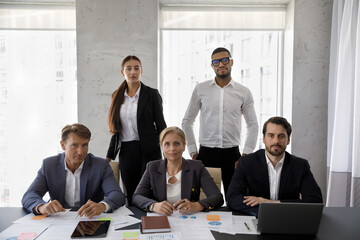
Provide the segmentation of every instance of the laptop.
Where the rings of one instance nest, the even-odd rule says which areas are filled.
[[[297,234],[316,235],[318,231],[324,205],[319,203],[261,203],[259,207],[258,216],[258,231],[261,233],[290,234]]]

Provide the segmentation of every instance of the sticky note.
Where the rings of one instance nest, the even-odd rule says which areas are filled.
[[[138,236],[138,232],[124,232],[123,234],[123,238],[128,238],[126,239],[131,238],[135,238],[135,240]]]
[[[220,221],[220,216],[218,215],[213,215],[207,214],[206,217],[207,221]]]
[[[21,233],[18,237],[17,239],[20,240],[25,240],[32,239],[38,234],[35,232],[31,232],[29,233]]]
[[[106,217],[108,218],[99,218],[98,221],[106,221],[107,220],[112,221],[114,220],[110,217]]]
[[[30,219],[34,220],[41,220],[47,217],[47,215],[36,215]]]

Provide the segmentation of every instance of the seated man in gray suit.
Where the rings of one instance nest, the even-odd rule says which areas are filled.
[[[62,134],[60,143],[64,153],[44,159],[42,166],[37,176],[24,195],[22,200],[22,204],[27,210],[36,214],[54,214],[58,212],[64,212],[66,208],[80,207],[77,213],[81,216],[85,215],[90,218],[99,215],[103,212],[107,212],[115,210],[125,204],[125,197],[115,179],[114,175],[110,166],[106,160],[101,158],[96,157],[88,152],[88,145],[90,140],[91,134],[90,130],[85,126],[80,124],[66,125],[62,130]],[[46,202],[42,199],[46,192],[49,192],[51,202]]]
[[[290,125],[285,118],[279,117],[272,117],[265,122],[263,129],[263,141],[265,145],[265,149],[259,150],[256,152],[240,158],[229,188],[227,199],[228,199],[227,206],[234,210],[248,213],[252,215],[257,215],[258,211],[258,205],[263,202],[302,202],[323,203],[321,191],[312,174],[307,160],[292,155],[285,151],[287,146],[290,142],[290,137],[292,129]]]

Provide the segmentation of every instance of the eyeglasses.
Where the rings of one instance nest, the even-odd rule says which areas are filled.
[[[229,57],[224,57],[226,58],[212,60],[212,64],[216,67],[218,67],[220,65],[220,61],[224,64],[222,65],[226,65],[230,62],[231,58]]]

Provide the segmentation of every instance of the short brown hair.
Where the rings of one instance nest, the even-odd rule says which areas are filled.
[[[75,133],[76,135],[82,138],[89,139],[91,138],[91,133],[89,129],[85,126],[81,124],[77,123],[73,123],[75,124],[67,125],[62,129],[61,134],[61,139],[64,143],[67,140],[68,136],[71,132]]]
[[[175,133],[179,135],[183,141],[184,144],[186,144],[186,139],[185,134],[182,129],[178,128],[180,127],[172,126],[174,127],[169,127],[164,129],[160,134],[159,138],[160,142],[160,144],[161,146],[163,142],[166,135],[170,133]]]
[[[292,132],[292,128],[290,124],[285,118],[276,116],[274,117],[272,117],[265,122],[263,126],[263,136],[265,136],[267,129],[267,127],[268,123],[272,123],[278,125],[282,125],[285,129],[287,133],[287,134],[289,138]]]

